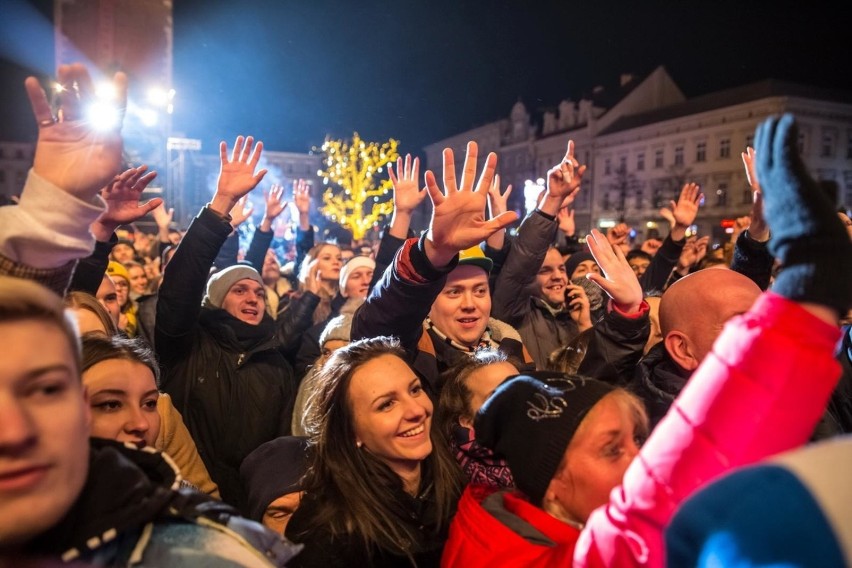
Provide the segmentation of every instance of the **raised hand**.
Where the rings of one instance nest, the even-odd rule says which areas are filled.
[[[748,182],[752,190],[753,203],[750,215],[749,236],[753,239],[760,242],[764,242],[768,241],[770,236],[768,227],[763,215],[763,198],[762,191],[757,176],[755,161],[755,150],[751,147],[747,147],[747,151],[742,153],[742,157]]]
[[[493,218],[508,211],[508,202],[512,189],[511,183],[506,187],[505,191],[501,193],[500,186],[500,178],[499,174],[495,174],[494,179],[488,193],[488,204],[489,216]]]
[[[796,301],[816,305],[820,309],[830,308],[834,313],[823,318],[836,322],[838,314],[845,314],[852,303],[852,244],[835,211],[835,206],[809,174],[798,150],[798,130],[793,115],[786,114],[779,118],[769,118],[758,126],[755,137],[755,164],[764,200],[764,212],[772,234],[769,243],[769,251],[782,262],[783,267],[772,287],[774,292]]]
[[[576,231],[576,227],[574,219],[574,210],[570,207],[563,207],[558,210],[557,219],[559,229],[568,237],[573,237]]]
[[[488,191],[488,212],[490,219],[508,211],[508,200],[512,190],[512,184],[507,185],[505,192],[501,193],[500,186],[500,176],[495,174],[492,184]],[[498,250],[502,249],[505,243],[505,229],[501,229],[489,236],[486,242],[492,248]]]
[[[478,148],[476,143],[472,141],[468,143],[461,183],[457,185],[453,151],[446,148],[443,153],[443,174],[444,188],[443,192],[438,186],[434,175],[430,170],[425,173],[426,187],[433,205],[433,212],[425,243],[426,253],[432,263],[436,266],[446,266],[458,252],[481,242],[493,233],[509,225],[518,218],[515,212],[507,212],[490,219],[484,218],[488,191],[492,184],[498,158],[493,152],[488,155],[479,180],[474,188]]]
[[[235,229],[249,218],[250,218],[254,207],[253,203],[249,201],[247,196],[244,196],[239,199],[229,212],[231,219],[231,226]]]
[[[167,231],[171,224],[174,214],[174,209],[172,208],[166,209],[164,201],[156,207],[151,212],[156,225],[161,230],[165,229]]]
[[[709,241],[709,236],[698,238],[694,236],[688,238],[680,254],[675,270],[681,275],[685,275],[702,259],[706,252]]]
[[[143,165],[138,167],[129,169],[114,178],[101,192],[101,196],[107,204],[107,208],[91,226],[91,230],[96,239],[102,242],[106,242],[111,238],[112,234],[119,225],[133,223],[163,204],[162,198],[154,198],[144,202],[140,202],[140,198],[144,190],[156,176],[156,172],[147,172],[147,166]]]
[[[593,229],[587,239],[587,243],[592,254],[599,266],[601,274],[590,272],[586,277],[601,287],[619,309],[626,313],[634,313],[639,310],[643,299],[643,292],[638,279],[626,259],[620,247],[612,245],[600,231]]]
[[[261,231],[267,232],[271,230],[272,222],[287,208],[288,202],[283,199],[284,187],[279,185],[273,184],[269,190],[264,192],[265,210],[260,226]]]
[[[704,197],[698,185],[690,182],[685,184],[682,188],[678,201],[670,201],[670,206],[674,223],[671,228],[670,233],[672,240],[678,241],[682,239],[685,235],[686,230],[693,224],[697,215],[699,206]]]
[[[623,223],[620,223],[608,229],[606,236],[609,243],[613,245],[621,245],[626,243],[630,230],[627,224]]]
[[[310,227],[310,221],[309,216],[311,203],[310,194],[310,187],[304,179],[299,179],[293,182],[293,201],[299,214],[299,226],[301,230],[308,230]]]
[[[392,163],[388,165],[388,175],[393,187],[393,193],[394,213],[411,213],[423,202],[427,193],[425,188],[418,188],[419,172],[419,158],[412,159],[410,154],[406,154],[404,161],[401,156],[397,160],[395,173]]]
[[[580,165],[574,154],[574,140],[569,140],[566,153],[561,162],[549,170],[547,176],[547,187],[544,198],[539,205],[540,210],[548,214],[555,216],[560,208],[571,205],[580,189],[583,175],[587,169],[585,165]]]
[[[255,147],[253,137],[238,136],[235,143],[230,160],[227,151],[227,145],[224,141],[220,143],[220,171],[216,193],[211,203],[210,208],[224,216],[231,210],[238,200],[247,194],[258,185],[268,171],[264,169],[254,173],[262,153],[263,143],[259,141]]]
[[[44,90],[35,77],[27,77],[25,85],[39,129],[33,165],[35,173],[68,193],[85,201],[91,201],[109,183],[120,170],[123,144],[120,132],[123,115],[127,102],[127,76],[122,73],[116,73],[113,79],[113,86],[116,94],[117,118],[114,125],[106,129],[96,129],[83,115],[84,109],[95,101],[95,89],[86,67],[81,64],[59,65],[57,79],[63,90],[60,95],[60,106],[55,117]]]

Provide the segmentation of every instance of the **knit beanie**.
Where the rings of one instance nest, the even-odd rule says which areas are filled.
[[[283,436],[266,442],[250,453],[243,461],[240,467],[240,475],[247,497],[247,509],[250,519],[260,521],[270,503],[287,494],[303,490],[303,479],[308,467],[308,445],[306,437],[294,436]]]
[[[212,307],[221,308],[222,303],[227,293],[234,284],[243,279],[252,279],[262,286],[264,285],[260,274],[253,268],[247,265],[234,265],[215,273],[208,279],[205,296],[202,303],[205,307]]]
[[[350,342],[350,334],[353,317],[351,313],[337,316],[330,320],[322,332],[319,337],[319,344],[321,348],[326,342],[334,340]]]
[[[125,267],[120,263],[116,261],[109,261],[107,267],[106,272],[111,278],[120,277],[127,281],[128,285],[130,282],[129,273]]]
[[[366,267],[375,270],[376,264],[374,260],[365,256],[354,256],[349,261],[344,264],[340,270],[339,277],[339,286],[341,294],[345,296],[345,289],[348,279],[355,270],[362,267]]]
[[[567,277],[570,279],[578,266],[582,262],[591,260],[596,262],[592,254],[587,250],[573,253],[565,263]]]
[[[601,381],[574,376],[565,376],[549,379],[547,383],[527,375],[518,375],[504,381],[486,401],[475,417],[474,428],[477,442],[490,449],[507,460],[516,485],[537,506],[541,506],[545,493],[563,458],[565,451],[583,418],[598,401],[613,390],[612,386]]]

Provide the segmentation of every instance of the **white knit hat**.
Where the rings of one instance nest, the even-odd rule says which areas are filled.
[[[358,268],[365,267],[375,270],[376,265],[374,260],[365,256],[354,256],[341,268],[339,278],[339,286],[341,294],[345,296],[345,290],[346,284],[351,274]]]

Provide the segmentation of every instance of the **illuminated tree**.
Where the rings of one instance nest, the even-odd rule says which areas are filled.
[[[385,165],[396,160],[398,141],[393,138],[382,144],[375,142],[364,142],[356,131],[353,135],[351,142],[340,140],[326,140],[322,147],[325,169],[318,172],[327,187],[323,194],[323,205],[319,210],[330,220],[351,231],[354,239],[361,239],[370,228],[379,222],[382,217],[391,213],[393,209],[392,200],[384,198],[392,188],[390,180],[385,177],[377,181],[376,176],[382,172]]]

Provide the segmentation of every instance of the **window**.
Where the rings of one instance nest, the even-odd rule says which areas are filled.
[[[637,189],[635,193],[635,208],[641,210],[643,207],[643,193],[642,189]]]
[[[6,177],[6,173],[4,170],[0,170],[0,183],[5,183]]]
[[[611,207],[610,197],[609,192],[604,192],[602,203],[602,209],[605,210],[609,210]]]
[[[653,191],[653,198],[652,196],[653,204],[653,209],[657,209],[663,206],[664,202],[663,191],[659,188],[655,188]]]
[[[823,132],[821,145],[820,152],[820,157],[827,158],[832,158],[834,153],[835,137],[834,133],[830,131],[825,131],[827,132]]]
[[[805,152],[805,148],[806,142],[804,133],[800,132],[799,135],[797,144],[799,153],[803,155]]]
[[[747,147],[753,147],[754,143],[754,136],[752,135],[747,135],[745,141],[746,148]]]
[[[724,139],[720,140],[719,153],[719,158],[730,158],[731,146],[731,142],[729,138]]]
[[[663,168],[663,163],[664,153],[663,149],[659,149],[655,151],[655,156],[654,167],[658,169]]]
[[[847,142],[846,159],[852,159],[852,131],[849,131],[847,135]],[[0,154],[0,157],[2,157],[2,154]]]
[[[742,193],[742,205],[749,205],[753,203],[753,196],[751,188],[747,184]]]
[[[645,153],[638,153],[637,158],[636,167],[637,171],[644,171],[645,167]],[[852,152],[852,134],[850,134],[850,142],[849,151]]]
[[[696,151],[696,162],[706,162],[706,142],[697,142]]]
[[[625,156],[621,156],[619,160],[619,169],[622,173],[627,171],[627,157]]]
[[[719,207],[725,207],[727,204],[727,184],[721,183],[718,187],[716,191],[716,205]]]
[[[606,175],[610,175],[611,173],[611,161],[608,157],[606,160],[605,158],[604,173]]]
[[[674,166],[682,166],[684,163],[684,146],[676,146],[674,152]]]
[[[0,149],[0,158],[1,160],[4,156],[4,151],[1,147]],[[850,141],[852,141],[852,135],[850,135]],[[852,147],[851,145],[850,147]]]
[[[22,149],[16,149],[15,152],[15,159],[24,159],[24,153]]]

